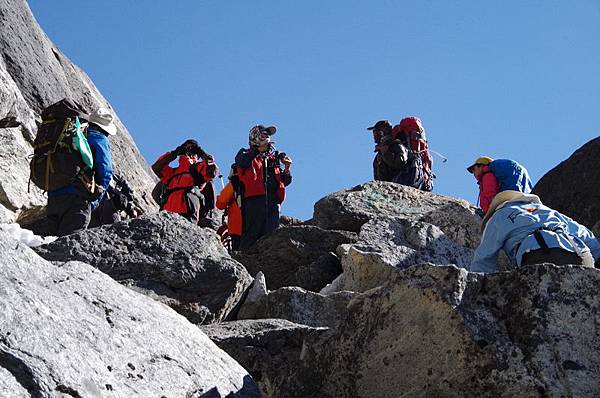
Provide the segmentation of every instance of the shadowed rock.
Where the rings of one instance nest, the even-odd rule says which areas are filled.
[[[230,357],[216,346],[195,326],[167,307],[120,285],[106,275],[84,263],[70,262],[57,266],[45,261],[28,248],[0,233],[0,309],[0,397],[113,397],[159,397],[163,396],[184,397],[198,397],[208,391],[216,391],[222,396],[259,397],[260,393],[248,373]]]
[[[590,228],[594,227],[596,223],[600,222],[600,175],[600,137],[590,141],[577,150],[567,159],[563,161],[543,176],[532,191],[539,196],[544,204],[565,214]]]
[[[251,248],[247,251],[234,254],[234,257],[244,265],[253,276],[260,271],[264,273],[268,289],[275,289],[285,286],[298,286],[309,290],[318,291],[338,276],[342,271],[339,258],[335,254],[335,250],[340,244],[356,242],[356,234],[345,231],[329,231],[318,227],[305,225],[300,226],[296,225],[280,228],[271,234],[262,238]]]
[[[197,227],[178,215],[162,212],[153,215],[88,230],[61,238],[50,244],[36,248],[39,254],[48,260],[59,261],[79,260],[90,264],[126,286],[130,287],[170,306],[194,323],[203,323],[224,320],[238,303],[252,279],[243,266],[231,258],[212,230]]]
[[[318,390],[313,389],[313,380],[321,378],[308,366],[301,366],[303,359],[302,351],[307,337],[318,335],[324,332],[326,328],[315,328],[297,324],[280,319],[263,319],[228,322],[218,324],[201,326],[201,329],[221,348],[237,360],[243,367],[249,371],[261,389],[265,397],[274,398],[282,398],[318,396]]]

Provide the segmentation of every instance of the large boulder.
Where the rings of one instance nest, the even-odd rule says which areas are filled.
[[[344,274],[343,282],[337,289],[362,292],[386,283],[394,272],[419,264],[454,265],[468,269],[473,256],[473,250],[458,244],[447,237],[441,229],[429,223],[396,217],[375,217],[361,227],[358,243],[342,246],[338,251],[341,257]]]
[[[36,248],[39,254],[48,260],[59,261],[79,260],[90,264],[125,285],[167,304],[194,323],[203,323],[225,320],[241,299],[252,278],[241,264],[231,258],[212,230],[195,226],[180,216],[170,213],[162,212],[106,226],[87,230],[60,238],[53,243]]]
[[[303,357],[302,352],[307,337],[313,339],[324,332],[326,328],[314,328],[279,319],[261,319],[229,322],[201,326],[202,330],[222,349],[238,361],[244,368],[248,370],[261,389],[265,397],[274,398],[308,397],[318,396],[319,391],[314,389],[314,380],[319,380],[321,376],[317,374],[308,366],[302,366]]]
[[[303,364],[324,376],[321,381],[315,380],[321,397],[403,396],[408,397],[436,396],[451,397],[467,396],[504,397],[552,397],[571,396],[592,397],[600,395],[600,333],[596,325],[600,304],[596,289],[600,282],[600,272],[594,269],[570,266],[537,265],[525,267],[517,271],[484,275],[471,273],[456,267],[417,266],[395,273],[386,284],[355,297],[348,306],[346,317],[339,326],[307,344]]]
[[[565,214],[592,229],[600,220],[600,181],[600,136],[590,141],[577,150],[567,159],[563,161],[543,176],[534,187],[533,192],[539,196],[544,204]]]
[[[0,233],[0,311],[0,396],[5,397],[228,397],[260,397],[260,392],[249,374],[235,361],[211,342],[198,328],[167,307],[122,286],[94,268],[79,262],[70,262],[56,266],[42,259],[32,251],[4,234]]]
[[[99,106],[111,107],[84,72],[68,60],[56,47],[38,25],[25,0],[0,0],[0,89],[0,204],[14,212],[21,224],[30,224],[44,215],[45,198],[43,193],[32,184],[30,192],[28,188],[29,171],[28,156],[33,153],[32,145],[40,112],[45,107],[65,97],[72,98],[90,111]],[[110,139],[116,172],[126,177],[137,194],[139,205],[146,212],[157,208],[150,196],[155,178],[127,130],[117,117],[118,134]]]
[[[477,247],[480,237],[479,231],[481,219],[475,215],[475,208],[466,201],[421,191],[413,188],[389,182],[373,181],[346,190],[331,194],[318,201],[314,207],[313,223],[321,228],[359,232],[363,224],[376,217],[395,217],[413,221],[419,221],[437,226],[448,238],[460,245],[472,248]]]
[[[310,291],[297,287],[285,287],[272,291],[265,291],[261,294],[255,294],[260,290],[254,285],[240,309],[236,318],[241,319],[257,319],[278,318],[313,327],[336,327],[346,314],[346,307],[350,301],[357,293],[347,291],[337,292],[327,295]],[[260,278],[256,277],[255,283],[260,282]]]
[[[356,234],[346,231],[334,231],[308,225],[293,225],[282,227],[269,235],[262,238],[248,251],[235,254],[234,257],[244,265],[253,276],[261,270],[266,278],[268,289],[276,289],[286,286],[298,286],[309,290],[318,291],[337,277],[342,271],[339,258],[335,254],[337,247],[342,244],[356,242]]]

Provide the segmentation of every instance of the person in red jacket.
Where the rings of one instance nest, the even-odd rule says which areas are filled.
[[[500,190],[500,185],[496,177],[491,171],[489,166],[493,159],[489,157],[483,156],[475,160],[473,164],[466,169],[473,174],[479,186],[479,196],[478,198],[479,204],[485,215],[488,211],[491,203],[493,199]]]
[[[217,197],[216,206],[218,209],[225,210],[227,215],[227,231],[231,241],[231,250],[238,251],[240,246],[242,231],[242,212],[238,202],[241,198],[239,196],[239,179],[236,172],[236,165],[234,164],[231,169],[229,180],[230,180]]]
[[[279,208],[285,197],[285,187],[291,183],[292,179],[290,172],[292,161],[287,155],[274,150],[273,143],[270,138],[276,131],[276,126],[266,127],[262,125],[256,125],[249,130],[249,148],[241,148],[235,158],[235,162],[243,193],[242,210],[243,227],[240,250],[245,251],[261,237],[272,232],[279,227]],[[284,169],[280,170],[283,163]]]
[[[218,169],[212,156],[203,151],[195,140],[190,139],[175,149],[164,154],[152,165],[152,169],[166,186],[168,197],[163,207],[164,210],[179,214],[197,224],[203,215],[214,206],[205,194],[208,190],[212,189],[212,180],[217,175]],[[177,167],[168,166],[179,157]]]

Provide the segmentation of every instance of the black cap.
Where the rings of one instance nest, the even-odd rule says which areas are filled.
[[[275,134],[276,130],[276,127],[274,126],[270,126],[266,127],[263,125],[257,125],[256,127],[258,128],[260,132],[265,132],[269,135],[271,135]]]
[[[379,120],[381,121],[377,121],[374,126],[368,127],[367,130],[383,131],[387,131],[391,130],[392,127],[390,123],[386,120]]]

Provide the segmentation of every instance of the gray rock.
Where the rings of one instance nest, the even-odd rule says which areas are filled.
[[[312,387],[315,379],[319,380],[321,376],[315,373],[309,364],[303,364],[303,349],[307,338],[314,338],[324,332],[326,328],[314,328],[279,319],[263,319],[228,322],[220,324],[200,326],[202,330],[221,348],[238,361],[244,368],[248,370],[261,389],[264,396],[271,398],[285,398],[318,396],[319,392]]]
[[[285,319],[300,324],[317,327],[332,327],[337,325],[346,314],[345,308],[351,300],[357,293],[346,291],[324,295],[306,290],[298,287],[285,287],[263,294],[257,295],[251,300],[246,300],[242,305],[238,313],[238,319],[261,319],[274,318]]]
[[[460,245],[451,240],[436,226],[428,223],[395,217],[374,218],[363,225],[359,235],[359,243],[348,245],[341,255],[344,272],[344,280],[340,290],[346,290],[362,292],[384,284],[389,280],[393,273],[417,264],[454,265],[468,269],[473,256],[473,250]]]
[[[448,238],[460,245],[475,249],[479,243],[480,235],[479,229],[481,220],[474,214],[475,208],[466,201],[429,193],[394,183],[375,181],[363,184],[347,190],[331,194],[320,200],[315,205],[312,223],[323,228],[359,232],[363,224],[376,217],[396,217],[408,220],[425,222],[436,226],[443,231]]]
[[[65,97],[73,99],[89,110],[102,106],[112,109],[85,73],[67,59],[48,38],[38,25],[25,0],[0,0],[0,86],[0,190],[0,203],[13,211],[18,211],[18,221],[25,226],[44,216],[42,209],[46,201],[41,191],[33,186],[28,193],[29,164],[27,156],[33,153],[32,144],[40,111],[45,107]],[[151,191],[154,185],[155,178],[126,129],[117,117],[118,134],[110,139],[116,172],[126,177],[136,193],[143,211],[154,211],[158,208],[151,199]],[[4,172],[9,167],[10,173]]]
[[[0,397],[162,397],[202,397],[209,392],[215,396],[259,397],[259,390],[250,375],[235,361],[211,342],[198,328],[167,307],[120,285],[106,275],[83,263],[71,262],[56,266],[42,259],[28,248],[0,233],[0,249],[3,254],[0,261]]]
[[[234,254],[234,257],[244,265],[253,276],[260,271],[265,274],[268,289],[275,289],[285,286],[299,286],[309,290],[318,291],[338,276],[342,272],[340,262],[334,252],[340,244],[356,242],[356,234],[345,231],[332,231],[313,226],[301,225],[294,225],[280,228],[271,234],[262,238],[251,248],[247,251]]]
[[[471,273],[455,267],[417,266],[395,273],[386,285],[371,290],[354,298],[347,307],[347,315],[339,326],[306,345],[305,360],[323,376],[321,382],[314,380],[315,388],[320,389],[320,397],[398,396],[399,391],[406,397],[484,397],[552,397],[571,396],[594,397],[600,395],[600,333],[596,325],[600,302],[597,292],[600,276],[598,270],[567,266],[540,265],[525,267],[517,271],[484,275]]]
[[[567,215],[591,229],[600,219],[600,191],[598,187],[600,183],[600,137],[590,141],[577,150],[567,159],[563,161],[543,176],[534,187],[533,192],[539,196],[544,204]]]
[[[0,223],[11,224],[9,223],[14,223],[16,219],[16,214],[0,204]]]
[[[195,226],[180,216],[170,213],[163,212],[89,230],[60,238],[51,244],[35,248],[41,256],[52,261],[78,260],[88,263],[109,275],[126,286],[148,295],[170,306],[194,323],[202,323],[225,320],[240,300],[252,279],[243,266],[231,258],[213,231]]]

